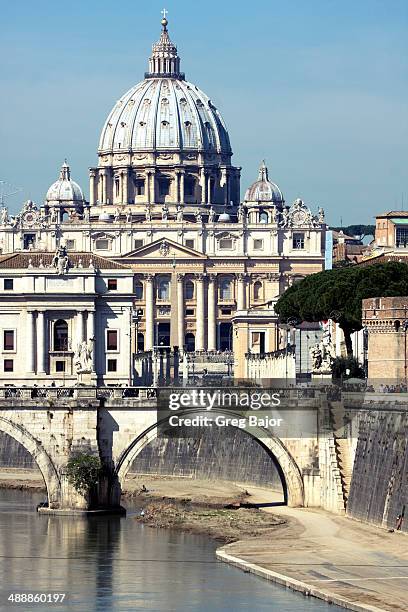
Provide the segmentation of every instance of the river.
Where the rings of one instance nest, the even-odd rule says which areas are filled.
[[[193,611],[205,612],[249,610],[258,611],[333,611],[341,609],[313,599],[309,599],[217,561],[214,554],[217,544],[205,537],[143,526],[133,519],[135,510],[128,506],[128,518],[102,517],[85,519],[65,517],[40,516],[35,510],[35,505],[45,496],[26,492],[0,489],[0,611],[30,610],[94,612],[132,612],[136,610],[161,611]],[[62,603],[26,603],[14,604],[7,599],[12,593],[51,594],[66,594]]]

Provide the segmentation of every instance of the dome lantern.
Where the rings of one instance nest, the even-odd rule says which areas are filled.
[[[177,52],[177,47],[171,40],[167,29],[168,21],[165,16],[161,21],[162,29],[159,41],[152,46],[152,54],[149,60],[149,71],[145,73],[145,78],[162,78],[164,77],[184,80],[185,74],[180,72],[180,59]]]

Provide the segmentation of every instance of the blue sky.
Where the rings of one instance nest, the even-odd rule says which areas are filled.
[[[404,0],[302,0],[234,2],[207,0],[203,5],[184,0],[167,1],[170,37],[177,43],[186,77],[203,89],[220,109],[230,132],[235,164],[242,166],[242,191],[256,176],[260,159],[266,158],[271,178],[279,184],[288,203],[299,196],[314,208],[324,206],[329,223],[371,222],[376,213],[395,208],[408,207],[407,155],[408,151],[407,103],[408,97],[408,2]],[[74,177],[88,194],[88,167],[96,164],[96,151],[101,127],[114,102],[128,89],[143,78],[152,44],[159,38],[162,3],[123,0],[119,3],[95,0],[60,2],[23,0],[2,3],[0,50],[2,59],[0,109],[0,178],[23,189],[20,194],[9,198],[10,209],[16,210],[28,196],[40,203],[50,183],[54,181],[64,157],[69,159]]]

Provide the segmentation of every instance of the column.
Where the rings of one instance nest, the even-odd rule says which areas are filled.
[[[150,172],[146,171],[145,176],[145,191],[147,199],[147,203],[150,203],[151,201],[150,181]]]
[[[243,274],[238,274],[237,277],[237,284],[238,282],[237,291],[237,309],[238,311],[243,310],[246,308],[245,289],[245,284],[246,276]]]
[[[121,200],[122,204],[127,204],[128,202],[128,171],[126,168],[121,174],[122,183],[122,187]]]
[[[197,274],[195,278],[196,278],[196,332],[195,347],[197,351],[205,350],[205,320],[204,281],[204,274]]]
[[[96,368],[96,349],[95,326],[95,311],[88,311],[87,326],[87,338],[88,342],[93,339],[92,363],[92,371],[95,372]]]
[[[207,200],[206,191],[206,176],[204,168],[201,168],[200,174],[201,194],[201,204],[205,204]]]
[[[209,351],[212,350],[216,350],[216,306],[217,302],[216,297],[216,275],[210,274],[208,281],[208,330],[207,334],[208,338],[208,343],[207,347]]]
[[[177,307],[178,325],[178,344],[180,351],[183,347],[185,342],[184,340],[185,336],[184,325],[184,274],[177,274],[177,301],[178,309]]]
[[[102,170],[101,172],[102,188],[102,202],[104,205],[107,201],[107,185],[106,174],[106,170]]]
[[[35,335],[35,324],[34,311],[27,311],[27,323],[26,332],[25,347],[27,363],[27,373],[35,373],[35,347],[34,343]]]
[[[85,321],[84,317],[85,313],[84,311],[80,311],[77,313],[76,322],[77,340],[77,344],[80,344],[85,338]]]
[[[156,203],[156,190],[155,175],[155,171],[152,171],[151,174],[151,201],[152,203]]]
[[[102,171],[100,171],[98,172],[97,191],[97,197],[98,203],[102,203],[103,197],[103,180]]]
[[[96,174],[95,170],[90,170],[90,204],[92,207],[95,203],[95,180]]]
[[[46,345],[45,330],[45,311],[38,311],[37,328],[37,354],[38,374],[45,374],[45,349]]]
[[[211,174],[209,173],[206,178],[207,178],[207,204],[211,204]]]
[[[183,170],[180,175],[180,203],[184,205],[185,199],[184,184],[185,174]]]
[[[150,274],[147,274],[144,276],[145,280],[145,300],[146,304],[145,309],[145,322],[146,326],[145,341],[145,350],[152,350],[154,345],[154,276]]]

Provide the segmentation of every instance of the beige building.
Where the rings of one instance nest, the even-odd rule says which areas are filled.
[[[396,384],[407,383],[407,358],[408,297],[381,297],[364,299],[362,307],[362,321],[368,332],[368,377],[373,384],[377,386],[382,383],[387,384]]]
[[[2,253],[51,253],[63,245],[69,253],[92,253],[131,268],[134,275],[134,305],[139,312],[137,324],[138,350],[150,350],[155,346],[177,346],[188,351],[229,351],[237,344],[237,355],[255,348],[269,353],[279,346],[273,302],[292,282],[324,268],[326,226],[323,209],[312,210],[299,198],[287,206],[281,190],[269,177],[265,163],[261,164],[257,180],[246,190],[244,198],[240,203],[240,167],[232,165],[232,150],[227,129],[219,111],[209,97],[195,85],[185,79],[176,47],[169,37],[167,20],[163,18],[160,40],[154,45],[145,78],[119,98],[103,126],[98,147],[98,165],[90,169],[90,195],[87,201],[80,186],[73,181],[68,163],[64,161],[58,180],[49,188],[43,205],[27,201],[19,215],[11,216],[5,208],[0,213],[0,245]],[[259,318],[260,336],[241,334],[244,318],[247,323]],[[233,335],[232,322],[235,316],[237,323],[237,335]],[[269,322],[265,321],[264,309],[269,309]]]

